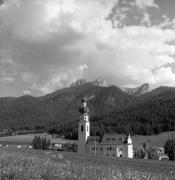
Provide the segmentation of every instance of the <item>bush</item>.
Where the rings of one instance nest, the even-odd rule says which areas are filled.
[[[157,154],[156,149],[150,148],[148,150],[148,159],[153,159],[154,160],[159,159],[158,152]]]
[[[145,153],[143,149],[136,149],[134,153],[134,158],[144,158],[145,157]]]
[[[51,144],[50,139],[44,138],[46,137],[35,136],[32,142],[33,148],[36,149],[40,149],[47,150],[49,148],[50,144]]]
[[[78,148],[77,144],[74,144],[66,143],[64,144],[62,150],[63,148],[63,151],[73,152],[77,152]]]

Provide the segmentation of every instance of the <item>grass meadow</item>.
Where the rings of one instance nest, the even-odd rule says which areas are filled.
[[[77,141],[63,139],[61,138],[54,138],[50,135],[46,133],[42,133],[44,134],[32,134],[18,135],[10,136],[0,137],[0,144],[18,144],[22,145],[27,144],[31,144],[34,137],[37,136],[45,137],[51,140],[51,142],[56,143],[66,143],[70,142],[72,143],[76,143]]]
[[[30,150],[26,149],[6,148],[4,147],[0,149],[0,179],[3,180],[9,179],[10,180],[41,180],[39,179],[48,180],[175,180],[175,164],[173,167],[172,163],[162,166],[159,161],[157,164],[151,163],[146,164],[140,161],[139,162],[129,161],[122,161],[103,159],[88,158],[88,156],[84,156],[72,153],[57,152],[51,151]]]
[[[45,133],[43,134],[31,134],[19,135],[3,137],[0,137],[0,144],[31,144],[32,140],[33,140],[34,136],[41,136],[49,138],[52,141],[50,142],[59,143],[67,143],[65,142],[77,143],[77,141],[63,139],[61,138],[53,138],[52,136]],[[167,140],[172,138],[173,135],[175,138],[175,131],[171,131],[173,132],[165,132],[158,135],[147,136],[137,135],[132,137],[133,142],[134,146],[139,148],[143,146],[143,143],[146,143],[147,146],[164,146],[164,145]]]

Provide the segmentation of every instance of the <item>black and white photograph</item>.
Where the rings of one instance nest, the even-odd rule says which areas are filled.
[[[0,180],[175,180],[175,0],[0,0]]]

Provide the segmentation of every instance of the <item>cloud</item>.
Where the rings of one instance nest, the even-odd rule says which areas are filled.
[[[17,75],[15,67],[15,63],[10,58],[5,56],[6,55],[1,52],[0,57],[0,82],[11,82],[15,80],[15,76]]]
[[[90,80],[101,78],[107,80],[111,84],[126,86],[128,85],[133,86],[148,82],[154,87],[165,83],[171,85],[175,85],[173,80],[174,74],[171,67],[174,62],[175,48],[174,44],[172,43],[175,39],[175,34],[173,28],[163,28],[163,25],[152,25],[151,15],[148,13],[147,9],[152,7],[159,8],[155,1],[151,0],[134,0],[127,4],[130,1],[106,0],[72,0],[68,1],[58,0],[32,0],[28,1],[18,0],[7,0],[4,4],[0,6],[0,49],[4,49],[6,53],[6,59],[11,59],[13,63],[13,72],[8,72],[9,76],[4,76],[9,83],[13,82],[17,84],[16,94],[24,93],[25,91],[29,91],[33,94],[45,94],[69,85],[74,81],[80,78],[85,77]],[[111,22],[112,16],[108,16],[111,12],[114,17],[117,12],[119,19],[113,19],[118,26],[114,26]],[[4,65],[0,65],[2,71],[6,70],[6,75],[8,70]],[[166,78],[169,75],[172,77],[168,82]],[[128,19],[132,15],[133,19]],[[137,17],[139,20],[136,24]]]
[[[31,93],[32,92],[28,90],[24,90],[23,93],[25,95],[30,95]]]
[[[66,72],[63,68],[62,71],[57,72],[56,68],[55,71],[51,71],[54,72],[50,75],[50,79],[43,83],[33,83],[31,87],[32,90],[38,90],[45,94],[53,92],[53,91],[61,88],[66,87],[70,85],[78,79],[86,78],[84,77],[85,75],[87,70],[87,66],[85,65],[80,65],[79,67],[72,69],[66,70]]]
[[[142,9],[144,9],[150,7],[158,8],[158,6],[155,2],[155,0],[136,0],[135,2],[138,7]]]
[[[175,72],[174,74],[171,67],[162,67],[162,68],[155,70],[155,72],[153,74],[152,78],[150,78],[150,82],[153,84],[155,84],[159,86],[163,85],[166,86],[175,86]]]

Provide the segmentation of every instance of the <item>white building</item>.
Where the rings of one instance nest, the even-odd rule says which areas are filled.
[[[114,157],[124,157],[133,158],[133,144],[130,135],[128,136],[121,134],[104,134],[103,137],[97,136],[90,136],[90,130],[89,113],[88,115],[89,109],[86,104],[87,100],[86,96],[82,101],[82,105],[79,109],[79,110],[81,114],[79,123],[78,134],[78,153],[82,153],[83,154],[87,153],[93,155],[101,156]]]

